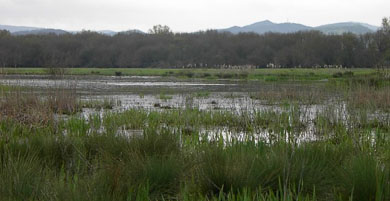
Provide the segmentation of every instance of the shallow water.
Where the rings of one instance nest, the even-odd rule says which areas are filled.
[[[203,109],[229,109],[231,110],[261,108],[265,106],[261,98],[257,100],[250,98],[250,94],[262,91],[293,90],[298,87],[304,89],[312,87],[311,85],[302,86],[298,84],[287,83],[279,84],[251,81],[204,80],[181,80],[173,78],[150,76],[124,76],[120,77],[114,76],[66,76],[55,79],[49,76],[39,75],[2,75],[0,78],[0,84],[25,87],[33,91],[44,94],[50,89],[54,90],[64,88],[73,89],[80,96],[82,100],[99,100],[110,99],[117,100],[122,103],[120,109],[137,108],[154,108],[158,105],[163,108],[180,108],[187,107]]]
[[[48,93],[49,89],[55,89],[69,88],[75,91],[80,97],[80,99],[85,101],[92,100],[113,100],[120,103],[113,108],[112,111],[121,111],[133,108],[139,108],[149,110],[163,110],[189,108],[196,108],[202,110],[226,110],[239,113],[244,112],[250,113],[262,111],[273,111],[279,113],[291,110],[291,105],[284,106],[277,98],[271,104],[261,97],[252,98],[250,94],[261,92],[271,92],[284,91],[288,95],[292,92],[298,92],[307,91],[309,92],[322,90],[323,83],[306,84],[294,83],[272,83],[253,81],[202,80],[182,80],[174,78],[149,76],[145,77],[139,76],[124,76],[120,77],[112,76],[66,76],[54,79],[50,76],[14,75],[2,75],[0,78],[0,84],[4,85],[19,86],[25,87],[30,91],[43,94]],[[324,113],[326,106],[332,105],[332,111],[342,116],[336,117],[345,122],[350,116],[347,110],[346,103],[334,101],[334,94],[330,94],[328,99],[319,104],[299,105],[298,109],[299,121],[304,122],[307,126],[297,134],[294,138],[297,142],[320,139],[313,134],[316,133],[314,121],[318,114]],[[247,133],[230,131],[225,128],[215,128],[213,129],[204,129],[199,131],[201,135],[206,134],[211,141],[221,135],[228,140],[234,136],[235,139],[242,139],[248,137]],[[256,140],[263,139],[271,140],[273,133],[264,128],[251,134]],[[88,119],[90,114],[98,113],[102,115],[107,111],[88,108],[84,108],[81,115]],[[143,131],[135,131],[122,129],[117,132],[127,135],[139,134]],[[389,121],[389,115],[380,113],[380,115],[385,117],[383,121]],[[372,119],[380,116],[377,114],[370,114]],[[288,139],[290,134],[286,133],[285,138]]]
[[[239,92],[257,92],[260,90],[276,90],[282,88],[289,90],[293,88],[300,87],[301,84],[291,83],[276,83],[278,84],[255,81],[223,80],[213,80],[181,79],[169,77],[147,76],[89,76],[65,76],[58,78],[54,78],[50,76],[40,75],[0,75],[0,84],[7,85],[12,85],[28,87],[45,90],[49,88],[71,88],[76,89],[79,94],[97,94],[101,95],[122,94],[138,94],[142,93],[147,94],[154,94],[164,92],[172,94],[193,93],[206,91],[211,92],[228,92],[232,93]],[[313,85],[306,85],[305,88],[311,88]]]

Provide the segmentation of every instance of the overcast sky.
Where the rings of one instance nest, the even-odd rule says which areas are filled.
[[[294,22],[314,26],[337,22],[354,21],[363,22],[379,26],[382,18],[386,16],[390,18],[390,0],[270,0],[266,1],[258,0],[0,0],[0,24],[7,25],[20,25],[71,30],[79,30],[83,29],[94,30],[108,29],[118,31],[133,29],[138,29],[146,31],[154,25],[159,24],[168,25],[174,32],[186,32],[202,30],[213,28],[225,28],[236,25],[241,26],[268,19],[274,22]]]

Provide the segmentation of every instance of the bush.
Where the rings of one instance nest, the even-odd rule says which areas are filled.
[[[60,76],[62,76],[69,73],[68,70],[69,69],[57,67],[49,67],[45,69],[46,73],[50,75],[55,77]]]
[[[335,72],[337,73],[333,73],[332,77],[335,78],[339,78],[343,77],[343,73],[339,72]]]
[[[347,71],[343,73],[343,77],[353,77],[354,75],[355,74],[351,71]]]
[[[345,71],[344,73],[340,72],[333,73],[332,76],[332,77],[336,78],[349,77],[353,77],[354,75],[355,74],[351,71]]]
[[[194,77],[195,74],[192,72],[186,72],[185,75],[186,77],[190,78]]]

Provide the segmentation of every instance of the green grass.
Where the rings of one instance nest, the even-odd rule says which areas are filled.
[[[144,136],[118,136],[108,132],[100,133],[90,132],[91,123],[77,119],[67,121],[57,129],[65,129],[69,131],[67,135],[56,135],[45,129],[35,129],[23,136],[14,136],[5,130],[15,126],[8,123],[2,125],[3,138],[0,139],[0,163],[1,195],[3,200],[78,200],[86,197],[90,200],[240,200],[285,200],[385,200],[389,198],[389,186],[388,182],[389,171],[387,163],[379,159],[380,153],[371,153],[372,147],[367,150],[345,139],[340,145],[325,141],[296,144],[287,143],[283,141],[271,144],[251,140],[235,141],[226,145],[221,141],[211,143],[194,136],[181,136],[176,133],[175,129],[144,127]],[[388,143],[382,147],[390,148]]]
[[[210,79],[229,79],[269,81],[317,81],[329,79],[344,79],[346,76],[337,77],[333,76],[338,73],[345,74],[345,72],[352,72],[352,77],[360,77],[374,74],[378,71],[374,69],[316,69],[309,68],[295,69],[265,69],[243,70],[215,69],[169,69],[147,68],[67,68],[64,72],[71,75],[98,75],[115,76],[117,72],[121,72],[121,76],[169,76],[187,79],[191,78]],[[44,68],[2,68],[2,74],[46,74],[49,72]]]
[[[0,96],[4,96],[4,94],[14,91],[28,91],[29,89],[28,87],[16,86],[6,85],[0,84]]]
[[[12,87],[7,85],[0,85],[0,91],[1,93],[8,92],[12,89]]]
[[[159,98],[160,99],[165,101],[169,100],[173,98],[171,95],[168,95],[164,93],[160,93]]]
[[[206,98],[210,96],[210,92],[204,91],[200,91],[202,92],[199,92],[192,94],[192,97],[201,98]]]

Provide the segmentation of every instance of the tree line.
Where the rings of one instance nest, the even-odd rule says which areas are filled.
[[[377,67],[390,66],[390,18],[384,18],[380,29],[376,32],[363,35],[355,35],[351,33],[347,33],[340,35],[327,35],[317,31],[309,31],[285,34],[275,33],[268,33],[261,35],[253,33],[243,33],[237,34],[225,33],[212,30],[193,33],[174,33],[166,26],[155,26],[148,34],[132,32],[125,32],[110,36],[89,31],[85,31],[75,34],[69,34],[57,35],[53,34],[16,36],[6,31],[0,31],[0,66],[5,67],[138,67],[196,68],[212,68],[236,66],[250,66],[258,68],[269,67],[331,67],[340,66],[352,68],[363,67]]]

